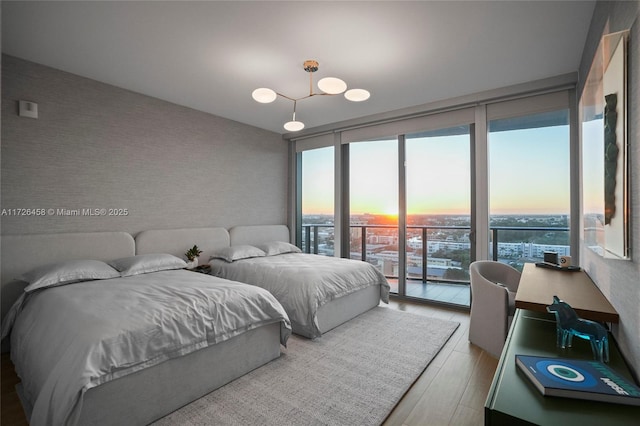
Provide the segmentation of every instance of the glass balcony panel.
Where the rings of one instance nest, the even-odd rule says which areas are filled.
[[[414,239],[415,235],[436,235],[444,230],[467,234],[470,230],[470,226],[459,225],[455,227],[443,228],[436,226],[408,226],[407,231],[407,253],[415,253],[408,260],[407,288],[406,296],[455,305],[469,306],[469,276],[451,272],[456,268],[447,268],[448,274],[441,273],[432,266],[449,266],[439,258],[427,258],[427,272],[424,273],[421,252],[422,240]],[[569,253],[569,227],[494,227],[490,229],[492,235],[503,239],[496,240],[497,256],[493,258],[522,270],[524,263],[542,261],[544,251],[555,250],[560,255]],[[360,225],[351,227],[350,232],[352,244],[351,259],[364,260],[376,265],[386,276],[391,288],[391,292],[397,294],[399,289],[397,269],[391,264],[384,265],[384,255],[375,256],[370,249],[365,249],[363,257],[361,235],[367,235],[364,241],[377,240],[381,238],[396,238],[396,233],[388,231],[395,228]],[[303,225],[303,233],[314,234],[320,228],[332,228],[329,226]],[[438,244],[425,239],[431,252],[438,253],[441,249]],[[461,250],[463,255],[468,252],[465,242],[451,250]],[[523,236],[517,232],[526,232],[528,240],[538,242],[522,243]],[[463,269],[468,272],[468,265]],[[388,232],[381,233],[382,228]],[[316,251],[310,253],[323,254]],[[450,262],[447,256],[445,262]]]

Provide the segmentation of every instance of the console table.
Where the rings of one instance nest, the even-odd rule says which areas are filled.
[[[582,359],[592,359],[592,352],[589,344],[586,340],[574,339],[572,348],[564,350],[556,347],[556,336],[555,321],[552,315],[526,310],[518,309],[498,365],[485,405],[485,425],[503,425],[507,426],[528,425],[555,425],[562,426],[571,425],[590,426],[637,425],[640,418],[640,407],[557,397],[543,396],[515,364],[515,354]],[[615,343],[610,341],[610,361],[608,365],[630,381],[635,382]]]
[[[571,272],[548,269],[537,267],[533,264],[525,264],[515,299],[515,307],[540,312],[546,312],[546,306],[552,304],[554,294],[569,304],[578,314],[582,318],[603,322],[616,323],[620,320],[617,312],[589,277],[584,271]]]
[[[557,397],[543,396],[517,367],[515,361],[515,354],[580,359],[593,359],[589,341],[573,338],[573,347],[564,350],[556,347],[556,333],[555,316],[546,312],[546,306],[550,304],[554,294],[573,306],[581,317],[607,322],[615,322],[619,320],[617,313],[595,285],[584,272],[570,272],[547,270],[528,263],[524,268],[516,298],[516,311],[485,405],[485,425],[556,425],[560,426],[571,425],[589,426],[614,425],[637,425],[640,418],[640,407]],[[634,380],[612,337],[610,343],[610,361],[608,365],[630,381]]]

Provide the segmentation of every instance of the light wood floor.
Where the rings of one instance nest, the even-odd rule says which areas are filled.
[[[459,322],[460,326],[440,352],[395,408],[384,423],[385,426],[403,425],[408,426],[483,425],[483,407],[498,361],[468,342],[469,315],[465,312],[446,308],[392,300],[387,308],[412,312],[422,315]],[[18,380],[8,354],[1,354],[1,365],[0,424],[16,426],[28,425],[15,390]]]
[[[409,390],[384,422],[383,426],[439,426],[450,425],[461,426],[472,425],[477,426],[484,425],[484,405],[498,361],[482,350],[468,342],[469,316],[467,312],[441,307],[392,300],[388,307],[418,314],[459,322],[460,326],[420,377]]]

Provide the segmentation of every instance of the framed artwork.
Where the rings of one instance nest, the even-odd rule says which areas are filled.
[[[582,158],[583,196],[583,236],[585,245],[602,256],[621,259],[630,259],[629,230],[629,168],[627,142],[627,47],[629,30],[603,36],[588,74],[580,101],[579,109]]]

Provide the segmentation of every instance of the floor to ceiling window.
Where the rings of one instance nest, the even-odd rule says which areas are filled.
[[[576,193],[571,191],[571,184],[577,182],[576,172],[571,170],[572,141],[576,139],[570,128],[572,89],[501,101],[474,102],[474,106],[454,107],[447,111],[414,116],[324,133],[296,142],[298,177],[297,241],[309,252],[364,260],[374,265],[388,278],[392,292],[398,296],[468,307],[470,303],[468,266],[473,260],[496,259],[522,269],[524,263],[542,260],[544,251],[554,251],[561,255],[571,255],[570,247],[579,243],[570,231],[576,229]]]
[[[397,282],[399,262],[398,233],[398,140],[394,139],[357,142],[349,144],[349,171],[350,257],[356,259],[364,259],[375,266],[386,276]]]
[[[406,296],[468,306],[470,300],[468,268],[471,260],[471,149],[470,126],[466,125],[446,129],[406,135],[406,209],[407,213],[406,284],[405,292]]]
[[[522,270],[524,263],[542,261],[544,251],[552,251],[562,255],[570,255],[570,235],[569,231],[570,209],[569,128],[569,109],[489,121],[489,165],[490,223],[492,242],[490,252],[493,258]]]
[[[330,146],[301,152],[301,208],[302,230],[302,247],[305,251],[324,255],[333,256],[335,240],[334,229],[334,147]]]

